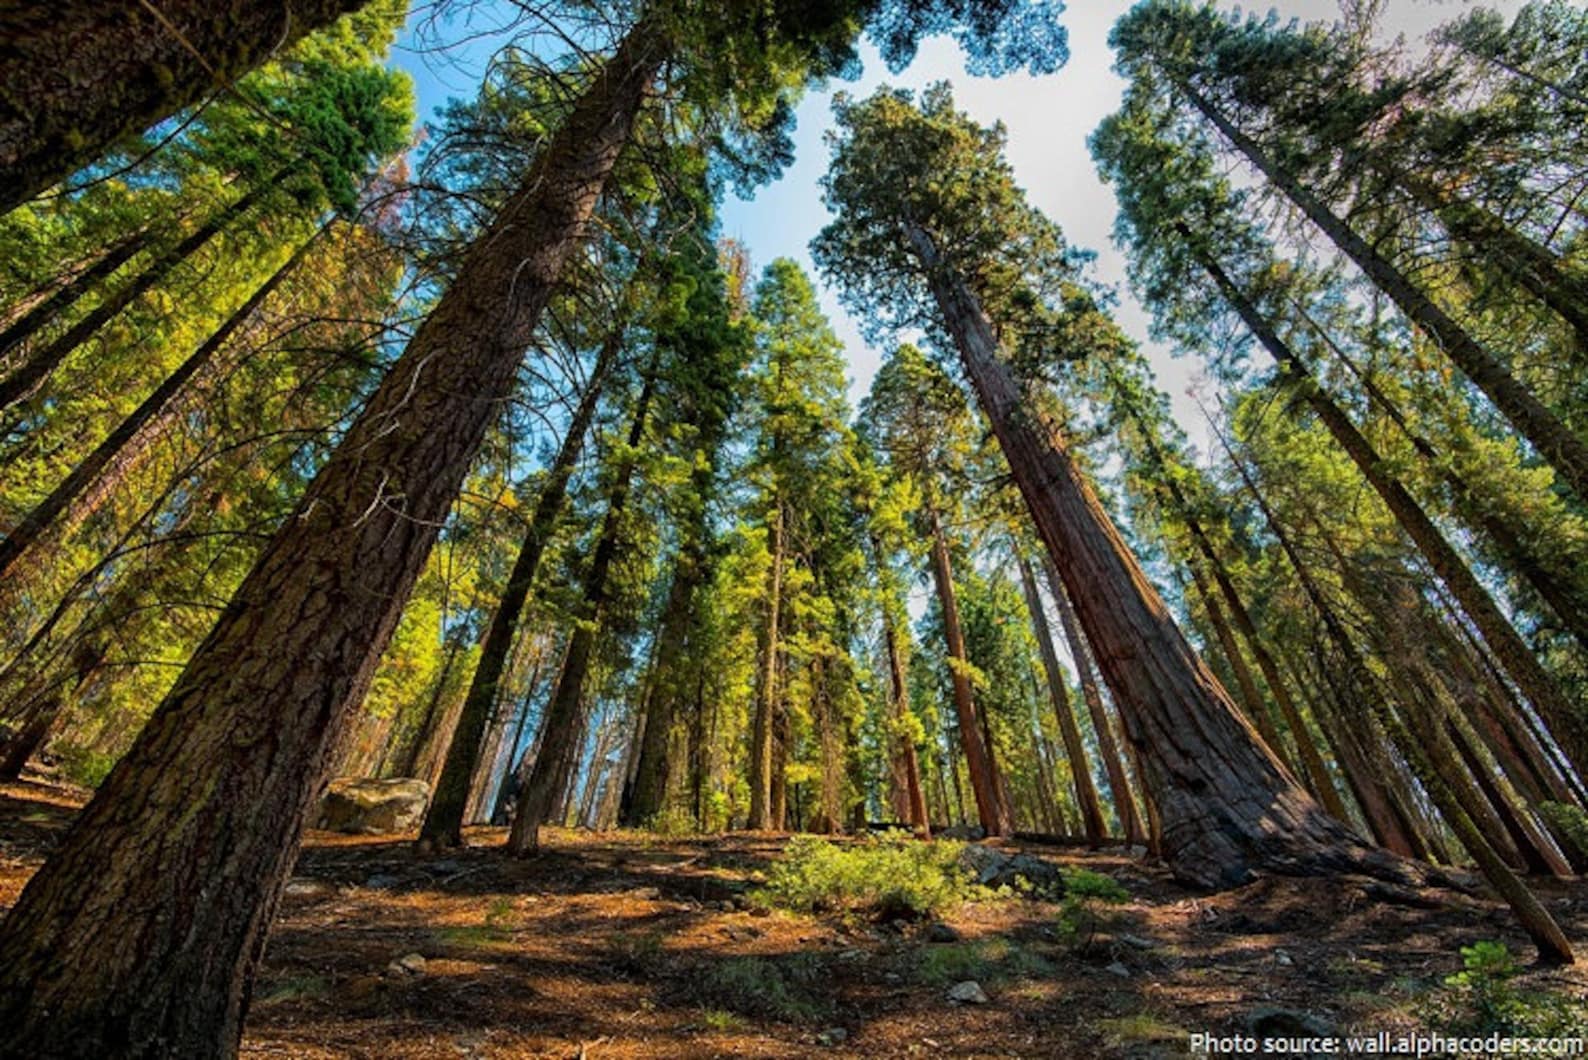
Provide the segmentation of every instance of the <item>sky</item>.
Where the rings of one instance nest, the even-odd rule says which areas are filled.
[[[864,47],[865,74],[855,82],[835,82],[807,95],[797,112],[796,160],[779,179],[745,201],[729,192],[721,213],[722,234],[745,243],[758,270],[776,257],[790,257],[806,268],[817,282],[823,308],[849,351],[852,402],[858,405],[885,352],[868,346],[855,319],[820,279],[810,259],[808,243],[829,220],[818,186],[830,156],[822,136],[831,126],[831,98],[836,90],[863,97],[883,83],[918,90],[943,79],[952,82],[957,105],[981,124],[1002,120],[1008,129],[1007,156],[1031,201],[1062,227],[1070,244],[1097,252],[1095,276],[1120,294],[1116,316],[1125,331],[1143,345],[1183,429],[1204,451],[1208,433],[1186,392],[1198,374],[1198,364],[1149,341],[1149,317],[1127,290],[1124,257],[1110,240],[1117,208],[1111,190],[1100,181],[1085,144],[1090,132],[1120,104],[1124,83],[1113,72],[1107,37],[1113,22],[1132,5],[1124,0],[1077,0],[1062,16],[1069,33],[1070,61],[1056,73],[1040,78],[1018,73],[994,79],[967,76],[958,47],[944,37],[925,41],[909,69],[891,76],[869,44]],[[490,53],[484,39],[439,55],[417,52],[411,33],[400,44],[392,60],[415,76],[421,116],[427,119],[448,97],[469,95],[477,83],[478,56]],[[1384,0],[1383,35],[1404,37],[1416,48],[1430,30],[1478,5],[1469,0]],[[1340,16],[1336,0],[1283,0],[1246,8],[1309,21],[1334,21]],[[1521,0],[1488,0],[1484,5],[1510,13]],[[474,28],[488,27],[488,16]]]

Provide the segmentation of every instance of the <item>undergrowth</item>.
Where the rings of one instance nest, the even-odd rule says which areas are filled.
[[[1514,980],[1521,972],[1504,943],[1483,941],[1461,949],[1464,970],[1445,979],[1446,988],[1429,999],[1429,1010],[1425,1015],[1429,1022],[1456,1034],[1497,1034],[1515,1037],[1554,1037],[1580,1033],[1588,1023],[1588,1005],[1549,990],[1521,989]]]
[[[985,896],[989,892],[975,885],[968,870],[959,863],[962,844],[947,841],[921,842],[896,833],[842,845],[814,837],[796,837],[789,842],[783,858],[769,871],[765,886],[750,893],[751,902],[798,912],[844,912],[868,915],[881,919],[920,918],[936,915],[965,901]]]

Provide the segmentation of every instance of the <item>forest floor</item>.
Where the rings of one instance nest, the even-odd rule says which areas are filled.
[[[1120,853],[1024,847],[1069,869],[1082,867],[1113,876],[1132,896],[1083,955],[1059,937],[1056,904],[1020,898],[968,904],[939,924],[877,923],[753,910],[740,897],[781,851],[781,840],[762,836],[668,839],[640,833],[594,834],[553,830],[541,856],[520,861],[500,856],[503,829],[471,829],[472,849],[445,858],[418,858],[405,840],[310,833],[269,943],[244,1036],[245,1057],[382,1058],[525,1057],[607,1058],[873,1056],[1141,1058],[1186,1056],[1190,1032],[1238,1033],[1273,1006],[1344,1032],[1417,1031],[1461,964],[1458,949],[1481,940],[1502,940],[1518,955],[1531,952],[1501,906],[1443,892],[1423,892],[1393,904],[1353,881],[1272,879],[1211,896],[1184,889],[1155,864]],[[0,786],[0,912],[9,908],[82,802],[82,791],[26,782]],[[1582,952],[1588,952],[1588,884],[1548,883],[1539,889]],[[1524,969],[1519,989],[1588,996],[1588,970]],[[964,1005],[946,1000],[947,988],[966,978],[981,983],[988,1003]]]

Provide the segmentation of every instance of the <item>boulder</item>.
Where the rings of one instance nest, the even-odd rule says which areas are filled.
[[[977,1005],[989,1003],[990,999],[977,981],[966,980],[954,985],[947,991],[946,997],[949,1001],[964,1004],[973,1004]]]
[[[421,821],[430,797],[430,787],[425,781],[414,779],[343,778],[332,781],[321,802],[316,820],[316,828],[352,834],[380,835],[406,831],[417,827]]]
[[[984,844],[969,844],[960,854],[960,864],[973,875],[976,883],[993,888],[1008,886],[1014,889],[1026,889],[1045,897],[1060,897],[1064,889],[1062,876],[1057,866],[1041,858],[1025,854],[1011,854]]]

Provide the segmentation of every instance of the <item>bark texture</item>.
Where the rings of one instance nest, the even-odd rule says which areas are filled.
[[[249,0],[221,5],[200,0],[159,0],[152,4],[90,0],[23,0],[0,7],[0,212],[9,211],[102,155],[123,137],[140,133],[181,109],[227,87],[274,54],[364,4],[365,0]]]
[[[458,276],[253,569],[137,740],[24,891],[0,930],[0,1056],[234,1056],[255,968],[324,774],[483,437],[512,391],[517,367],[566,262],[574,252],[666,51],[665,38],[642,26],[620,47],[462,263]]]

